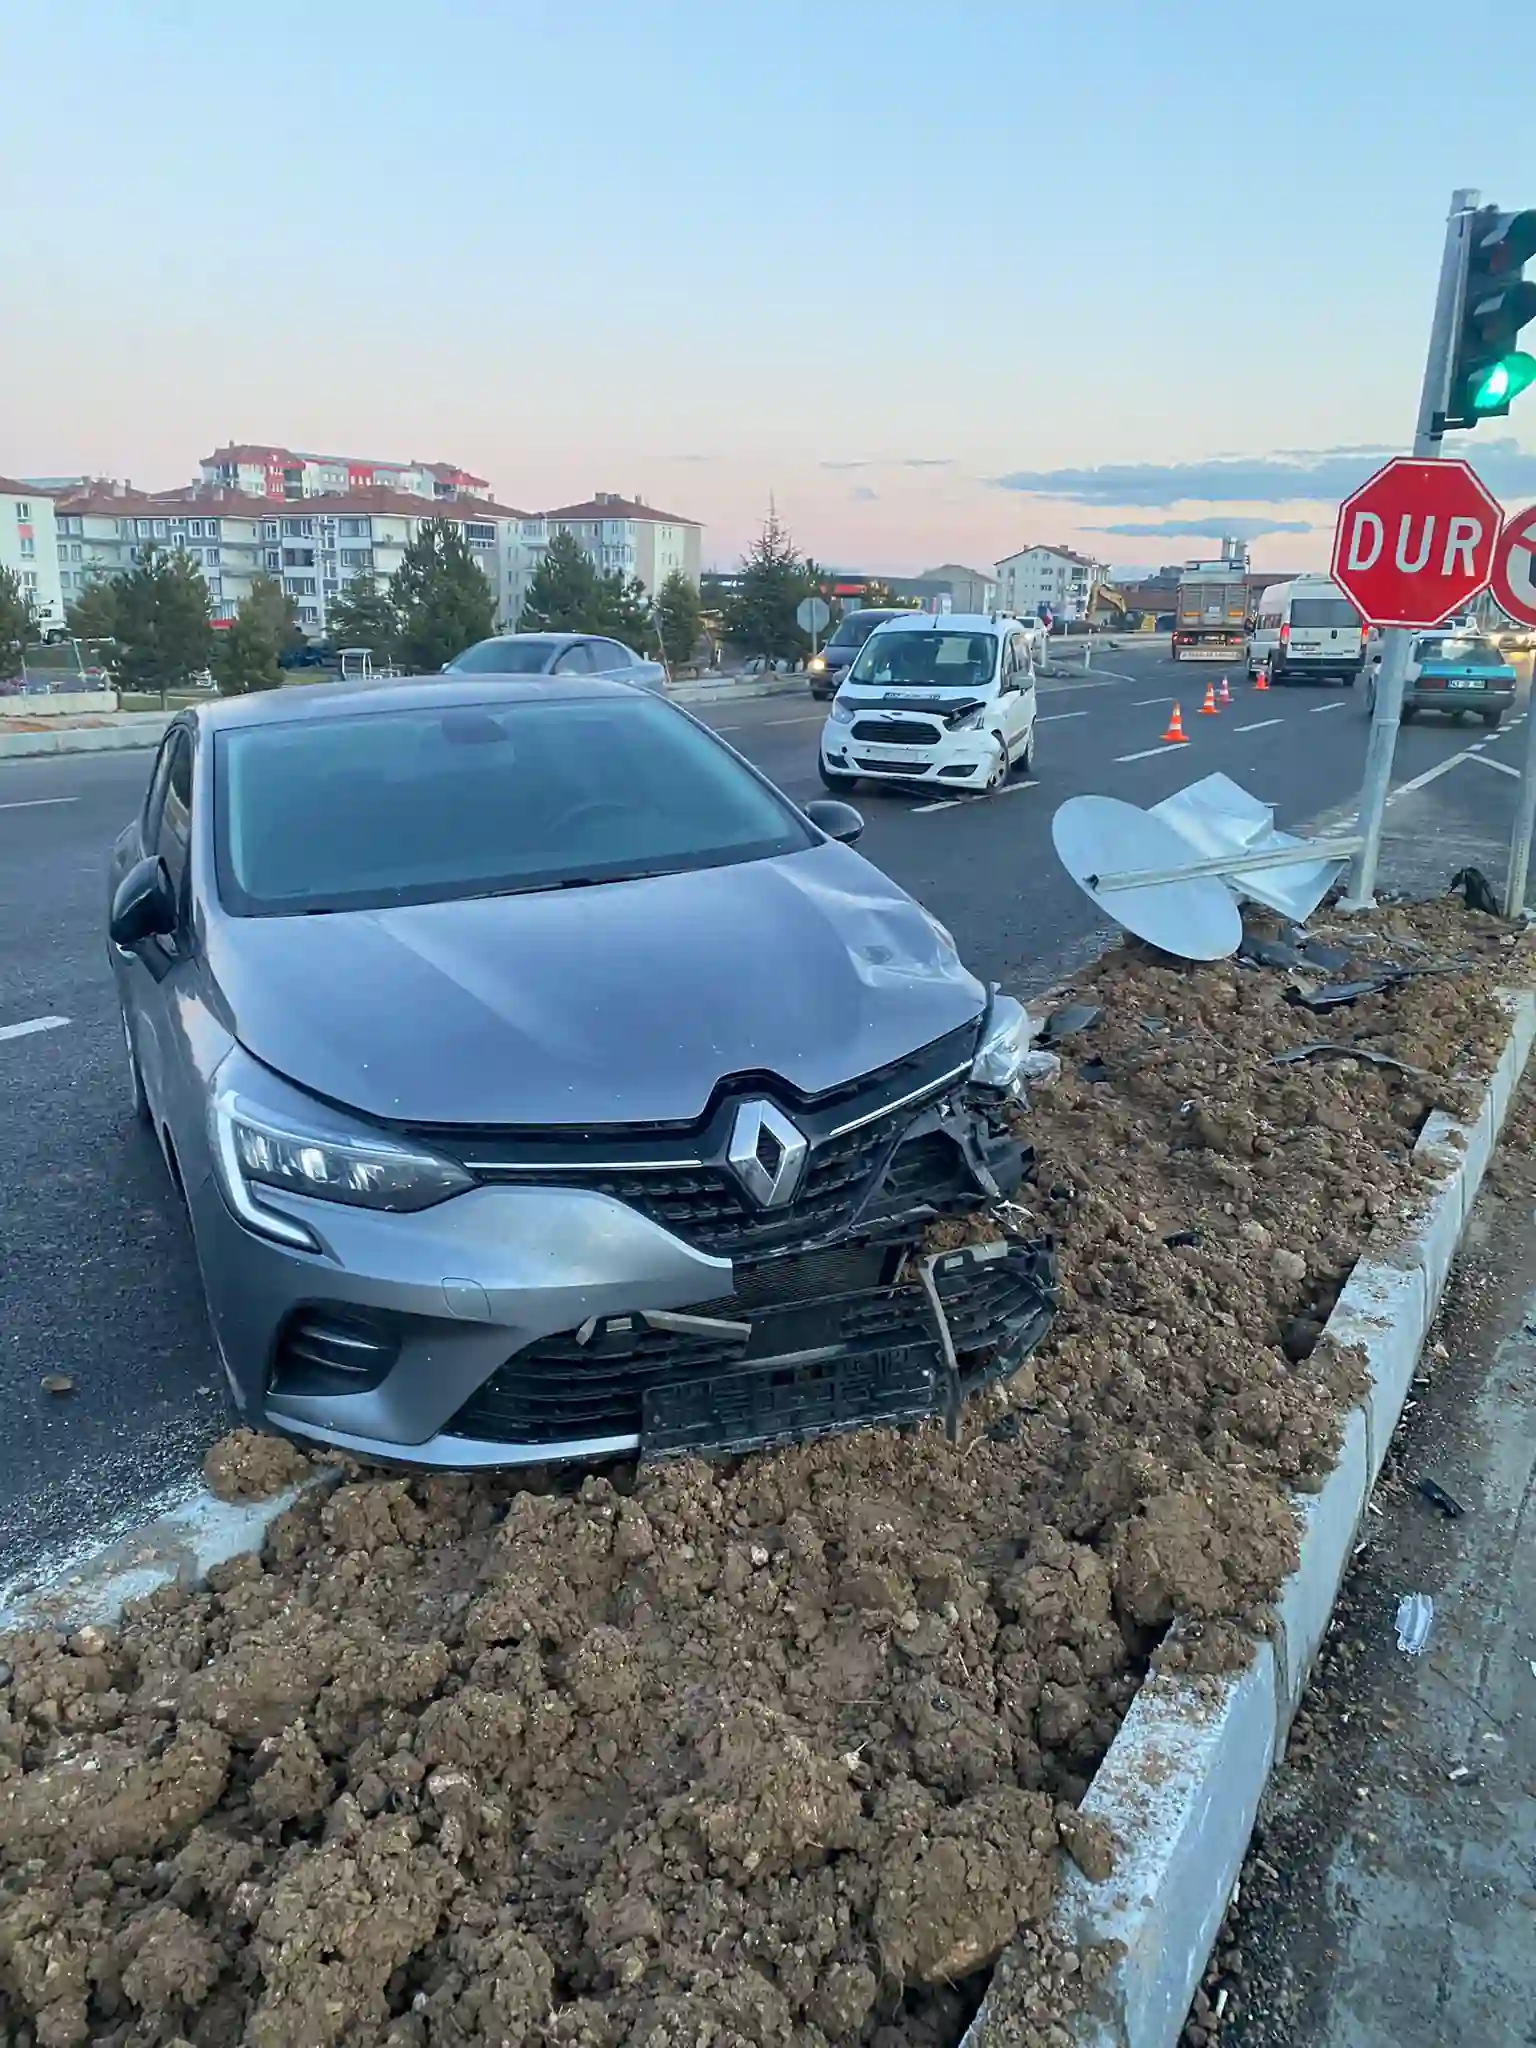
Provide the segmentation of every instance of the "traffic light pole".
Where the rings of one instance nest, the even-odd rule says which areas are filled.
[[[1382,831],[1401,713],[1411,628],[1388,628],[1384,635],[1359,813],[1360,850],[1353,863],[1343,910],[1365,910],[1372,907]],[[1417,458],[1435,459],[1440,456],[1454,339],[1460,322],[1468,253],[1467,222],[1480,201],[1478,191],[1464,188],[1453,192],[1446,227],[1441,267],[1412,453]]]

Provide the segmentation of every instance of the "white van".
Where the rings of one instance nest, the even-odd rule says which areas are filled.
[[[1257,618],[1248,640],[1247,669],[1250,680],[1262,668],[1267,670],[1270,683],[1330,681],[1351,687],[1363,668],[1365,625],[1352,601],[1328,576],[1306,575],[1266,588],[1260,597]]]
[[[944,786],[958,792],[998,790],[1014,772],[1029,773],[1033,765],[1037,698],[1033,638],[1025,622],[1008,616],[910,613],[886,621],[865,643],[840,684],[819,747],[819,773],[825,788],[845,792],[861,779]]]

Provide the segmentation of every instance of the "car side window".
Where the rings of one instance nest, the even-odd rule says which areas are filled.
[[[185,907],[190,853],[193,754],[190,737],[183,728],[174,735],[168,757],[167,774],[153,848],[166,867],[179,907]]]
[[[156,757],[146,794],[140,822],[141,845],[146,855],[154,850],[164,803],[167,784],[179,734],[173,732],[166,735]]]
[[[1028,642],[1022,634],[1015,634],[1013,638],[1015,661],[1021,686],[1025,686],[1033,680],[1033,666]]]
[[[1014,639],[1010,636],[1002,645],[999,675],[999,687],[1004,692],[1014,691],[1018,686],[1018,678],[1016,670],[1016,651]]]
[[[605,639],[591,642],[592,652],[598,668],[605,671],[626,669],[634,664],[634,658],[629,650],[619,643]]]
[[[556,661],[552,670],[552,674],[586,674],[592,672],[593,666],[588,644],[578,641],[565,650]]]

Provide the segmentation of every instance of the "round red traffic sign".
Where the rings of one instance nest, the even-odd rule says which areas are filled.
[[[1511,515],[1504,528],[1496,548],[1490,583],[1492,594],[1507,616],[1518,623],[1536,626],[1536,504],[1520,513]]]
[[[1370,624],[1381,626],[1429,627],[1462,606],[1488,583],[1502,515],[1500,506],[1466,462],[1399,457],[1385,464],[1340,507],[1331,573]]]

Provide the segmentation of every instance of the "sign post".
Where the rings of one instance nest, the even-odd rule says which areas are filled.
[[[817,649],[818,636],[830,621],[830,609],[824,599],[815,594],[801,600],[796,609],[796,619],[801,629],[811,636],[811,651],[814,656]]]
[[[1480,195],[1473,189],[1459,189],[1452,193],[1412,454],[1422,463],[1439,456],[1456,335],[1460,328],[1470,249],[1469,224]],[[1365,909],[1372,905],[1380,841],[1401,710],[1408,644],[1405,622],[1395,621],[1385,637],[1362,790],[1359,823],[1363,844],[1352,869],[1344,908]],[[1341,509],[1336,565],[1347,514],[1360,493]],[[1435,624],[1444,612],[1422,623]],[[1347,556],[1354,536],[1342,548]]]
[[[1510,518],[1500,538],[1490,579],[1493,595],[1506,615],[1520,623],[1536,627],[1536,505]],[[1533,829],[1536,825],[1536,681],[1527,700],[1527,725],[1516,818],[1512,835],[1503,908],[1507,918],[1517,918],[1523,914]]]

